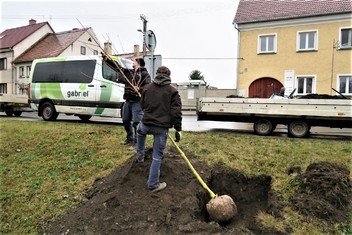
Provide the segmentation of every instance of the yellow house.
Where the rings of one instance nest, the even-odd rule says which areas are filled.
[[[237,91],[239,96],[267,98],[274,92],[279,94],[281,87],[285,86],[285,95],[289,95],[292,91],[295,97],[311,94],[322,94],[352,96],[352,0],[346,0],[309,0],[282,0],[278,1],[270,0],[240,0],[236,15],[233,23],[238,32],[239,46],[238,57],[242,58],[238,62]]]

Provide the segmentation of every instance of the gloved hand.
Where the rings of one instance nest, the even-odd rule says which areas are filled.
[[[182,132],[180,131],[176,131],[175,134],[175,142],[179,142],[181,140],[182,136]]]

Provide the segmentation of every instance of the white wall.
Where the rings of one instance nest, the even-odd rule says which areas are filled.
[[[93,51],[95,50],[98,51],[98,55],[99,53],[100,55],[103,50],[102,49],[96,42],[91,35],[87,32],[85,32],[82,36],[67,48],[60,54],[60,56],[64,56],[81,55],[81,46],[84,46],[86,49],[86,55],[93,55]],[[91,39],[91,41],[88,40]]]
[[[46,24],[38,30],[26,38],[21,42],[14,47],[14,58],[18,57],[20,55],[31,46],[44,36],[49,33],[54,33],[47,23]]]

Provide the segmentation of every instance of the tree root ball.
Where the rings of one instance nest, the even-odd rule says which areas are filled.
[[[223,196],[219,196],[212,199],[206,204],[206,208],[209,214],[211,220],[215,221],[216,222],[226,222],[232,219],[237,213],[237,207],[233,200],[230,196],[226,195],[221,195]]]

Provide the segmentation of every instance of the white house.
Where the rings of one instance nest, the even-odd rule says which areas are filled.
[[[31,68],[31,64],[34,59],[50,57],[77,55],[97,55],[103,51],[97,38],[91,28],[77,29],[56,33],[52,29],[48,22],[38,23],[34,20],[30,20],[29,25],[6,30],[0,34],[0,93],[17,94],[27,94],[27,85],[29,81],[29,77]]]

